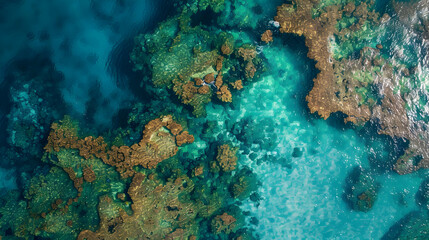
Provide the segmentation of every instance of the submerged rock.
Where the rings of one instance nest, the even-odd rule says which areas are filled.
[[[421,184],[418,191],[416,195],[416,203],[425,209],[429,209],[429,179],[425,179]]]
[[[235,124],[234,125],[232,132],[236,135],[237,139],[244,143],[246,146],[250,147],[254,144],[259,145],[260,148],[264,150],[271,151],[278,145],[278,138],[277,134],[275,130],[276,125],[272,118],[266,118],[260,119],[249,117]]]
[[[11,85],[9,90],[10,106],[10,111],[7,116],[8,120],[7,125],[7,140],[9,151],[14,151],[16,156],[11,158],[8,164],[15,165],[24,165],[30,161],[41,157],[41,153],[40,149],[43,148],[44,139],[49,131],[49,126],[53,120],[57,120],[63,116],[67,107],[63,100],[60,90],[61,85],[64,78],[62,73],[56,70],[55,66],[48,57],[42,55],[38,56],[36,56],[14,61],[10,65],[7,73],[5,79]]]
[[[397,223],[393,225],[381,239],[383,240],[394,239],[429,239],[429,215],[425,212],[411,212],[398,221]]]
[[[365,170],[360,167],[355,167],[346,179],[344,199],[349,205],[352,209],[357,211],[368,212],[373,206],[377,198],[377,196],[380,186],[371,175],[368,171]]]

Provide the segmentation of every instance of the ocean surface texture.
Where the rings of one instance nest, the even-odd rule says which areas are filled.
[[[173,240],[332,239],[429,239],[429,0],[221,0],[0,0],[0,219],[0,239],[164,239]]]

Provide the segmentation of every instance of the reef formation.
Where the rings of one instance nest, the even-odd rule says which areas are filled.
[[[216,104],[231,103],[237,94],[249,84],[258,80],[264,70],[263,57],[250,39],[243,42],[237,30],[226,31],[205,26],[197,22],[203,11],[218,13],[231,6],[226,6],[224,1],[200,1],[192,3],[178,1],[177,14],[160,23],[153,32],[136,36],[134,48],[129,56],[135,70],[144,76],[140,84],[144,89],[153,84],[152,94],[157,95],[150,102],[137,102],[124,114],[128,125],[99,134],[68,115],[60,120],[62,111],[55,112],[41,124],[29,124],[40,128],[33,131],[22,131],[18,128],[21,120],[11,115],[15,122],[11,124],[17,134],[11,138],[13,144],[31,153],[36,152],[36,158],[41,158],[41,166],[22,176],[22,193],[18,190],[10,191],[1,198],[0,215],[0,236],[4,239],[236,239],[254,239],[255,235],[246,220],[250,216],[239,208],[241,201],[248,200],[258,187],[258,179],[250,169],[240,165],[239,146],[226,137],[211,133],[213,129],[193,127],[202,123],[197,117],[206,116],[205,106],[212,101]],[[34,94],[29,88],[42,88],[43,84],[36,85],[46,76],[41,73],[39,78],[28,79],[25,75],[19,75],[28,86],[20,87],[32,100]],[[18,109],[19,106],[36,106],[46,99],[40,99],[33,104],[21,104],[25,99],[18,98],[16,112],[44,113],[50,110],[31,111]],[[62,78],[48,62],[45,68],[51,78]],[[56,96],[55,86],[45,85],[52,94],[45,97],[49,101]],[[190,107],[193,116],[183,109],[180,104]],[[21,132],[38,133],[21,137]],[[257,202],[259,198],[253,197],[250,201]],[[44,148],[43,157],[39,150]],[[49,130],[47,121],[52,123]],[[27,95],[11,92],[19,96]],[[46,138],[45,142],[37,138]]]
[[[212,160],[199,160],[196,167],[190,170],[185,168],[181,161],[192,161],[188,159],[181,160],[175,155],[187,144],[192,144],[194,137],[169,115],[150,120],[146,125],[140,141],[130,146],[117,146],[101,137],[84,136],[77,122],[68,117],[57,123],[52,124],[43,160],[53,166],[29,179],[25,187],[24,199],[20,199],[18,192],[13,191],[8,194],[8,198],[2,200],[0,228],[3,234],[24,238],[35,236],[50,238],[105,239],[205,239],[201,236],[239,237],[248,234],[244,222],[244,216],[236,205],[239,199],[248,198],[255,189],[257,181],[248,170],[232,174],[232,170],[236,169],[237,149],[227,144],[219,145],[219,150]],[[230,181],[233,174],[237,180]]]
[[[193,10],[185,8],[180,14],[162,22],[153,33],[140,35],[135,38],[135,47],[130,57],[136,71],[147,71],[152,73],[150,80],[144,78],[141,84],[148,84],[148,81],[153,83],[155,87],[166,88],[172,90],[182,103],[192,107],[192,113],[197,117],[202,117],[206,115],[205,107],[214,97],[221,102],[227,103],[232,102],[233,93],[242,89],[247,83],[257,80],[263,70],[263,64],[255,45],[236,42],[236,33],[223,31],[219,29],[214,29],[210,32],[200,25],[193,26],[192,20]]]
[[[280,25],[280,32],[285,33],[292,33],[305,37],[306,44],[309,49],[308,57],[316,61],[316,68],[320,71],[314,81],[314,86],[306,98],[311,113],[317,112],[322,118],[327,119],[332,113],[341,112],[346,115],[344,121],[360,126],[370,122],[378,125],[378,133],[388,135],[395,139],[401,139],[408,142],[408,147],[403,155],[398,159],[394,168],[400,174],[410,173],[419,169],[429,167],[429,139],[427,133],[427,120],[420,118],[415,112],[422,111],[410,108],[412,102],[424,97],[414,95],[412,88],[423,84],[424,78],[415,66],[396,59],[389,58],[382,45],[389,39],[383,39],[384,29],[389,26],[390,16],[386,13],[381,16],[375,9],[375,1],[343,1],[339,2],[303,0],[296,0],[279,6],[275,19]],[[424,27],[417,27],[418,31],[425,31]],[[426,104],[422,102],[420,108],[425,108]]]
[[[63,77],[48,60],[39,65],[41,73],[26,75],[25,70],[17,69],[12,75],[16,85],[11,86],[12,108],[8,118],[8,144],[19,153],[14,158],[41,158],[41,164],[31,172],[22,173],[19,190],[10,191],[0,198],[0,239],[205,239],[258,239],[251,226],[258,224],[258,220],[240,208],[244,201],[257,205],[261,198],[258,194],[259,179],[252,169],[241,162],[243,158],[277,164],[286,169],[292,168],[292,160],[303,157],[303,148],[291,147],[291,157],[272,154],[279,144],[278,122],[268,117],[242,117],[236,121],[229,119],[217,121],[205,119],[207,107],[233,109],[244,89],[261,79],[267,68],[263,48],[278,40],[279,31],[304,37],[310,59],[315,60],[318,73],[313,86],[306,98],[311,113],[317,113],[325,120],[338,111],[345,115],[344,121],[352,123],[357,129],[373,124],[379,133],[407,144],[393,168],[400,174],[410,173],[421,168],[429,168],[429,141],[426,90],[420,88],[425,77],[419,67],[402,58],[389,55],[392,45],[388,43],[385,29],[391,27],[391,15],[379,13],[373,0],[346,0],[342,1],[292,0],[278,7],[277,16],[267,24],[262,15],[265,10],[257,1],[198,0],[176,1],[177,12],[150,31],[137,35],[129,57],[133,68],[139,77],[136,92],[150,91],[152,95],[126,108],[126,125],[97,134],[67,115],[60,121],[66,110],[49,108],[53,101],[64,102],[56,90]],[[380,188],[372,172],[357,167],[346,179],[344,199],[354,211],[369,212],[377,200]],[[408,3],[393,1],[392,6],[402,23],[425,40],[429,40],[429,22],[427,14],[417,13],[414,18],[408,17],[422,6],[415,2]],[[406,229],[395,235],[407,238],[426,235],[420,231],[427,226],[427,217],[411,215],[406,218]],[[419,187],[420,206],[426,209],[429,197],[427,184]],[[39,97],[40,92],[50,93]],[[212,16],[217,24],[209,21]]]

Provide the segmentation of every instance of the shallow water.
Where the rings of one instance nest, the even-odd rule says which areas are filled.
[[[305,51],[274,43],[272,46],[265,48],[263,54],[267,57],[273,74],[283,70],[285,75],[267,74],[262,80],[243,92],[239,100],[240,111],[232,110],[221,112],[215,109],[209,110],[208,119],[238,119],[242,117],[251,116],[260,119],[267,117],[275,119],[277,132],[279,136],[279,144],[275,150],[269,153],[277,157],[284,157],[290,160],[291,169],[276,164],[264,162],[259,165],[248,159],[247,155],[242,156],[243,163],[254,168],[262,183],[260,194],[264,199],[257,208],[251,201],[242,208],[254,213],[259,220],[259,224],[256,228],[262,239],[282,239],[286,236],[295,239],[380,239],[394,223],[410,212],[418,209],[414,197],[425,174],[423,173],[400,176],[395,173],[380,174],[377,179],[382,186],[377,200],[372,210],[366,214],[352,211],[342,198],[346,177],[356,165],[369,169],[368,154],[370,147],[366,145],[364,139],[351,129],[329,125],[325,120],[311,119],[302,114],[302,105],[296,95],[311,75],[309,63],[305,56]],[[304,150],[301,157],[293,158],[292,153],[295,146]]]
[[[206,121],[217,122],[219,127],[216,137],[219,142],[230,141],[240,147],[238,165],[250,167],[261,182],[257,192],[262,199],[258,202],[246,200],[239,204],[241,209],[257,219],[258,224],[247,217],[247,224],[253,229],[258,239],[381,239],[401,218],[414,211],[425,212],[424,207],[418,205],[416,197],[421,184],[428,176],[428,169],[401,176],[393,171],[391,162],[401,150],[401,139],[389,139],[370,131],[371,126],[366,126],[362,129],[343,123],[340,115],[324,120],[309,112],[305,98],[317,73],[314,61],[308,59],[303,37],[281,35],[275,30],[274,43],[262,46],[260,56],[266,60],[267,70],[258,81],[247,86],[240,92],[234,95],[232,104],[208,103]],[[140,32],[148,33],[173,12],[172,2],[166,1],[73,1],[28,1],[0,3],[0,31],[9,33],[0,39],[0,61],[2,92],[8,95],[14,78],[8,78],[8,69],[15,60],[37,55],[47,56],[63,77],[56,89],[64,99],[64,106],[55,106],[92,128],[91,133],[100,133],[122,124],[113,120],[121,119],[119,111],[142,99],[148,103],[149,96],[139,96],[125,83],[140,80],[142,74],[133,73],[127,58],[133,43],[132,38]],[[10,113],[11,109],[18,109],[20,104],[10,102],[10,106],[0,105],[0,126],[4,132],[9,131],[1,140],[4,159],[0,169],[0,189],[7,190],[15,189],[22,190],[32,174],[45,171],[47,165],[39,162],[43,150],[28,160],[9,162],[19,150],[11,146]],[[421,94],[427,96],[427,43],[416,38],[403,23],[396,21],[392,25],[382,26],[378,31],[377,40],[393,37],[383,54],[406,64],[416,63],[422,85],[417,86]],[[275,14],[275,7],[283,1],[274,1],[266,5],[264,1],[256,0],[248,3],[244,1],[234,1],[236,9],[243,9],[242,14],[223,13],[230,18],[243,18],[243,26],[231,26],[224,22],[234,36],[245,42],[260,44],[258,33],[252,32],[252,28],[261,29],[272,27],[269,23]],[[367,212],[359,212],[352,209],[345,199],[346,180],[355,168],[361,168],[371,173],[380,188],[377,198],[371,210]],[[249,146],[242,142],[232,128],[250,119],[261,124],[262,135],[274,142],[274,146],[265,149],[257,144]],[[194,145],[181,148],[182,153],[189,151],[189,155],[197,157],[199,153],[190,149],[206,150],[211,144],[196,135]],[[411,96],[407,102],[411,110],[409,114],[417,119],[417,112],[424,118],[429,112],[425,102],[421,107],[412,105],[416,100]],[[58,121],[63,116],[56,116],[53,110],[44,117],[50,121]],[[196,122],[201,121],[184,111],[185,119]],[[390,34],[399,24],[404,31]],[[48,133],[46,126],[43,139],[44,145]],[[379,1],[380,8],[385,8],[385,1]],[[22,100],[22,107],[31,104]],[[171,102],[178,105],[176,97]],[[33,125],[42,124],[40,119]]]

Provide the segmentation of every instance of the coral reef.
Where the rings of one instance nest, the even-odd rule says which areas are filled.
[[[236,168],[237,160],[237,153],[238,149],[237,147],[233,147],[229,144],[225,144],[218,146],[216,159],[217,163],[221,168],[225,172],[234,170]]]
[[[262,41],[268,44],[268,43],[273,41],[272,35],[272,31],[270,30],[266,30],[261,36],[261,41]]]
[[[316,68],[321,71],[314,80],[314,85],[306,99],[311,112],[316,112],[325,119],[332,113],[339,111],[345,113],[348,117],[347,121],[351,121],[357,124],[361,124],[369,120],[371,115],[370,111],[366,105],[362,106],[359,104],[360,100],[353,87],[348,87],[347,82],[336,78],[335,69],[342,70],[341,67],[336,67],[342,58],[347,58],[349,55],[344,55],[331,56],[331,47],[330,43],[331,39],[340,41],[337,45],[354,40],[354,34],[346,29],[362,29],[364,24],[379,24],[378,15],[373,11],[371,12],[365,2],[359,5],[357,9],[353,1],[347,4],[331,5],[324,8],[318,7],[317,1],[303,0],[297,0],[290,4],[285,4],[279,7],[275,20],[280,23],[280,31],[284,33],[292,33],[305,36],[305,40],[309,50],[308,56],[316,61]],[[336,27],[344,14],[346,16],[352,14],[361,19],[349,27],[340,30]],[[313,18],[313,11],[319,11],[317,17]],[[351,51],[358,48],[358,44],[353,44]],[[352,92],[348,92],[349,88]]]
[[[195,13],[200,12],[205,12],[209,9],[213,11],[215,13],[219,13],[223,11],[225,7],[225,0],[182,0],[182,4],[187,5],[191,11]],[[179,2],[181,1],[177,1],[175,2]]]
[[[41,169],[36,169],[36,175],[25,182],[23,200],[12,194],[1,200],[6,202],[0,208],[1,215],[0,222],[0,231],[2,235],[31,239],[30,236],[52,239],[75,239],[78,232],[88,228],[95,230],[99,220],[97,211],[98,197],[107,193],[114,195],[117,191],[123,191],[125,185],[120,180],[119,175],[114,168],[104,164],[100,159],[93,158],[84,161],[77,151],[72,149],[62,149],[58,152],[45,155],[42,160],[54,165],[48,171]],[[13,217],[14,221],[9,221]]]
[[[154,175],[146,176],[140,173],[134,176],[127,193],[133,202],[131,206],[133,214],[128,216],[124,211],[113,204],[113,200],[106,196],[101,198],[99,203],[100,227],[95,233],[89,230],[82,231],[79,235],[78,239],[122,239],[127,238],[136,239],[140,238],[151,239],[168,239],[168,236],[176,235],[182,239],[186,239],[196,233],[196,224],[192,222],[198,213],[198,211],[190,200],[186,201],[185,194],[189,195],[194,186],[191,180],[185,176],[170,180],[164,184]]]
[[[249,169],[240,171],[231,187],[231,192],[226,189],[232,177],[230,171],[236,168],[236,149],[226,145],[220,148],[218,158],[225,172],[221,175],[207,171],[210,159],[203,160],[190,165],[185,164],[193,160],[176,157],[179,147],[194,141],[194,137],[169,114],[146,122],[141,141],[129,147],[125,145],[119,146],[113,145],[102,137],[82,137],[84,130],[80,129],[79,124],[67,116],[61,121],[52,124],[42,161],[54,165],[46,170],[37,169],[35,175],[26,181],[24,199],[19,199],[17,192],[11,192],[0,200],[4,202],[0,208],[0,234],[10,236],[25,238],[32,236],[54,239],[64,238],[71,239],[141,239],[198,239],[211,238],[217,233],[226,238],[234,238],[244,233],[241,229],[244,225],[243,217],[238,209],[234,208],[236,201],[248,198],[252,192],[256,191],[256,185],[248,184],[257,180]],[[214,230],[209,227],[216,217],[228,211],[229,216]],[[130,116],[141,118],[131,112]],[[236,219],[233,223],[227,219]],[[123,132],[133,132],[129,129]]]
[[[427,239],[429,236],[429,220],[426,212],[418,212],[414,211],[406,215],[390,228],[388,232],[384,235],[382,239]]]
[[[234,197],[243,200],[249,198],[251,194],[257,190],[258,184],[257,178],[255,174],[248,168],[243,168],[238,171],[238,172],[233,178],[231,183],[229,187],[229,190]]]
[[[213,230],[215,233],[219,233],[223,232],[227,234],[231,233],[235,228],[236,219],[232,216],[228,214],[226,212],[221,215],[216,216],[212,221],[211,226]]]
[[[213,95],[223,102],[232,102],[232,94],[228,86],[240,79],[242,83],[233,88],[239,91],[248,80],[257,79],[263,68],[262,62],[254,47],[248,44],[242,44],[242,46],[236,46],[234,37],[231,33],[223,32],[217,29],[209,32],[200,26],[192,26],[191,21],[193,14],[188,8],[184,8],[180,15],[162,22],[153,34],[140,35],[135,38],[135,47],[130,56],[136,70],[149,69],[152,73],[152,82],[157,87],[165,87],[173,90],[182,103],[192,107],[194,115],[198,117],[205,116],[205,105],[212,101]]]
[[[413,118],[414,114],[407,113],[408,105],[412,105],[410,90],[406,85],[418,81],[418,74],[411,76],[409,69],[398,61],[387,59],[380,53],[383,46],[376,37],[382,33],[382,25],[389,21],[390,17],[386,14],[381,17],[374,9],[374,2],[368,1],[346,1],[339,3],[335,3],[320,1],[296,0],[279,7],[275,20],[280,23],[280,31],[284,33],[293,33],[305,37],[305,42],[309,49],[308,57],[316,61],[316,68],[321,71],[314,80],[314,86],[306,98],[311,113],[317,112],[322,118],[327,119],[332,113],[341,112],[346,115],[345,121],[361,126],[370,120],[381,124],[377,133],[389,135],[393,138],[403,138],[409,141],[408,149],[395,165],[394,169],[401,174],[409,173],[420,168],[425,168],[429,166],[428,137],[424,129],[428,126],[426,122]]]
[[[94,138],[91,136],[79,139],[76,127],[69,126],[71,120],[67,118],[61,122],[61,125],[57,123],[52,124],[51,128],[52,130],[48,137],[48,142],[44,149],[48,152],[58,152],[61,148],[70,149],[76,149],[83,158],[88,159],[95,157],[101,159],[108,165],[115,166],[122,177],[131,177],[134,173],[133,166],[142,166],[149,169],[155,168],[158,163],[166,159],[175,155],[178,151],[178,147],[186,143],[191,143],[195,140],[188,132],[183,130],[180,124],[174,122],[171,115],[167,115],[149,122],[144,128],[142,140],[138,143],[134,144],[130,147],[126,146],[113,146],[108,150],[107,144],[102,137]]]
[[[133,203],[131,204],[132,214],[128,214],[120,208],[114,204],[112,199],[107,196],[100,198],[99,208],[100,220],[100,227],[97,231],[85,230],[80,233],[78,239],[119,239],[126,238],[137,239],[141,238],[148,239],[196,239],[199,234],[199,224],[202,219],[197,216],[207,218],[213,215],[214,211],[208,209],[208,205],[191,196],[195,188],[194,181],[184,175],[179,175],[176,177],[170,177],[164,184],[156,174],[146,175],[139,173],[134,176],[127,193]],[[221,232],[229,234],[238,229],[241,224],[232,216],[225,213],[215,217],[212,221],[213,232],[217,234]],[[210,207],[220,208],[221,202],[216,205]]]
[[[234,90],[235,89],[239,90],[243,89],[242,80],[238,80],[234,81],[236,82],[230,83]]]
[[[262,0],[235,0],[233,1],[225,1],[225,7],[218,19],[217,23],[226,28],[236,28],[245,29],[251,31],[256,31],[256,29],[262,26],[265,26],[267,21],[269,17],[274,16],[275,12],[276,6],[282,3],[282,0],[274,0],[269,2]]]

